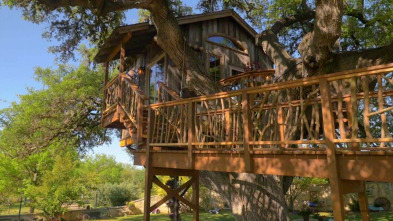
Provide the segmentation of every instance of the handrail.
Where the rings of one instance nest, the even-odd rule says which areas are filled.
[[[112,79],[104,86],[103,90],[105,90],[111,86],[116,82],[117,79],[118,81],[119,75],[120,74],[117,75]]]
[[[139,95],[140,98],[144,100],[145,100],[149,99],[147,97],[140,88],[129,79],[128,78],[124,78],[128,84],[130,84],[131,87],[137,95]]]
[[[263,92],[294,88],[296,87],[303,86],[303,87],[318,84],[321,79],[325,79],[329,82],[339,80],[349,79],[354,77],[358,77],[381,74],[379,73],[393,72],[393,63],[388,64],[345,71],[329,74],[317,76],[290,81],[276,83],[267,85],[263,85],[255,87],[242,89],[234,91],[223,92],[219,92],[214,94],[198,96],[199,97],[186,98],[178,100],[161,103],[149,104],[152,109],[167,106],[172,106],[181,104],[185,104],[189,102],[193,102],[204,101],[212,100],[220,98],[225,98],[242,95],[244,93],[250,94],[255,93],[259,93]]]
[[[261,76],[266,77],[273,75],[275,72],[275,70],[273,69],[269,69],[265,70],[258,70],[241,73],[236,75],[225,78],[220,80],[220,84],[224,86],[225,86],[236,80],[247,77],[257,77]]]
[[[163,89],[164,90],[176,100],[182,99],[181,98],[175,91],[171,89],[164,83],[160,81],[158,81],[157,84],[159,85],[159,89]]]

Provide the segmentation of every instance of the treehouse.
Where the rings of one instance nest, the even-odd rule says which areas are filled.
[[[189,47],[198,52],[205,63],[205,73],[222,86],[222,92],[182,99],[185,74],[155,42],[156,28],[148,22],[116,28],[99,51],[95,58],[96,62],[105,64],[106,70],[102,124],[105,128],[117,128],[122,130],[121,146],[127,147],[134,155],[134,164],[146,167],[145,220],[149,220],[149,212],[174,197],[194,210],[194,220],[198,220],[198,171],[243,172],[274,175],[330,178],[335,221],[345,219],[343,195],[349,193],[358,193],[363,220],[368,220],[368,206],[364,181],[393,182],[393,112],[393,64],[377,66],[305,78],[285,80],[275,74],[272,63],[257,43],[257,33],[232,10],[182,17],[177,19]],[[154,175],[191,176],[190,180],[176,189],[170,189],[158,180]],[[153,183],[164,189],[169,194],[154,205],[150,205],[150,190]],[[192,200],[185,199],[183,195],[191,186],[194,190]],[[116,74],[109,74],[111,68]]]

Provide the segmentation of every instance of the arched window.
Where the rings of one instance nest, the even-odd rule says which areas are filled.
[[[208,41],[221,45],[238,50],[244,51],[244,48],[242,47],[237,43],[230,39],[222,36],[217,35],[215,36],[210,36],[208,39]]]

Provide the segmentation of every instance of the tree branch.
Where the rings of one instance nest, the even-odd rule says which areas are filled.
[[[263,50],[273,62],[275,64],[276,74],[278,78],[279,77],[290,68],[296,65],[296,61],[285,49],[279,42],[277,37],[274,33],[274,32],[270,30],[266,30],[261,33],[258,37],[258,44],[260,44],[261,45]]]
[[[382,47],[358,51],[342,52],[344,53],[333,54],[333,59],[326,69],[326,72],[329,73],[348,70],[353,69],[366,67],[384,64],[391,63],[393,62],[393,57],[391,56],[393,53],[393,43],[389,44],[389,45]]]
[[[309,10],[302,13],[298,13],[294,15],[289,16],[281,19],[274,23],[274,24],[270,29],[274,34],[278,34],[284,27],[288,27],[298,22],[307,21],[313,19],[315,16],[315,11]]]
[[[117,1],[109,0],[90,0],[92,1],[84,0],[38,0],[36,1],[46,6],[51,10],[55,10],[59,8],[66,7],[73,7],[77,6],[90,9],[98,15],[104,15],[110,12],[121,11],[129,9],[138,8],[142,8],[146,9],[151,2],[151,0],[115,0]]]

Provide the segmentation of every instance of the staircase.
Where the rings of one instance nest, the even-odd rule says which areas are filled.
[[[102,126],[105,128],[114,128],[123,129],[122,139],[120,142],[120,146],[124,147],[125,146],[136,145],[138,149],[143,149],[145,146],[147,138],[148,112],[147,106],[144,104],[147,102],[148,98],[138,86],[125,74],[119,74],[107,84],[104,89],[105,99],[104,109],[102,117]],[[167,141],[171,143],[177,141],[176,130],[171,130],[163,126],[170,120],[163,112],[162,116],[157,116],[154,122],[155,134],[152,136],[161,136],[161,134],[167,134],[165,135],[173,138]],[[177,100],[181,98],[175,91],[171,89],[163,82],[159,82],[159,99],[161,102]]]
[[[105,100],[102,118],[102,126],[105,128],[116,128],[126,130],[127,132],[123,134],[123,138],[121,141],[121,146],[128,146],[134,144],[140,149],[142,149],[146,143],[147,135],[147,109],[145,105],[145,102],[148,98],[132,80],[126,74],[120,74],[110,81],[104,89]]]

